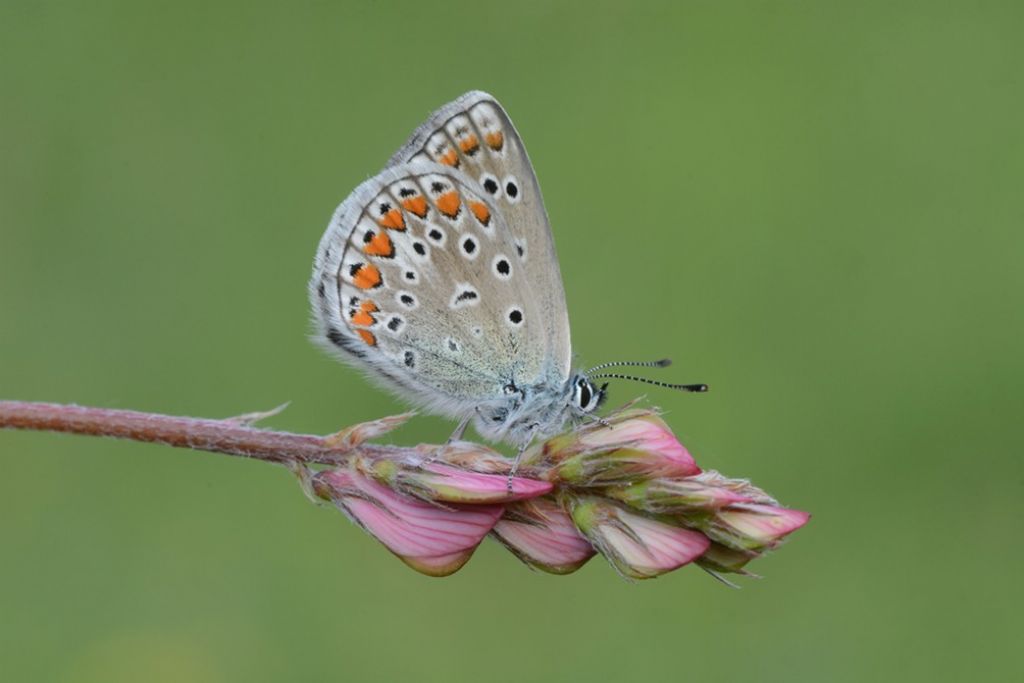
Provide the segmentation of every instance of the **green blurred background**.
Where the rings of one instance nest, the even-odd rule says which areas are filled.
[[[839,2],[522,3],[280,4],[6,2],[0,9],[0,396],[218,417],[293,403],[271,426],[317,434],[398,411],[402,405],[310,346],[305,288],[315,246],[336,204],[383,163],[431,109],[473,87],[496,93],[516,120],[538,170],[556,235],[580,362],[674,356],[667,378],[711,383],[707,396],[648,392],[704,466],[751,479],[815,518],[785,548],[754,567],[767,578],[730,591],[693,567],[643,584],[626,584],[601,560],[566,578],[532,573],[491,541],[455,576],[440,581],[415,574],[332,510],[311,506],[285,470],[259,463],[145,445],[33,433],[0,432],[0,665],[10,681],[569,680],[819,681],[1012,679],[1021,672],[1022,387],[1024,12],[1019,3]],[[444,439],[452,425],[424,416],[395,435],[404,444]],[[643,394],[643,386],[618,383],[612,403]]]

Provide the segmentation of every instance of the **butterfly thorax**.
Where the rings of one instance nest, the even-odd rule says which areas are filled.
[[[474,426],[481,435],[492,441],[505,441],[525,448],[532,440],[550,437],[562,431],[567,422],[579,422],[599,407],[605,398],[605,386],[597,387],[582,373],[576,373],[563,383],[543,383],[521,387],[511,384],[505,388],[508,394],[507,399],[478,406],[475,412]]]

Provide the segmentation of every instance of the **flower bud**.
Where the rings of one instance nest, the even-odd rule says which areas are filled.
[[[352,469],[335,469],[318,472],[312,479],[313,488],[317,495],[332,502],[356,523],[412,568],[430,576],[445,576],[455,572],[466,562],[504,511],[501,505],[456,505],[442,507],[405,496],[394,491]]]
[[[416,447],[416,451],[423,456],[422,461],[444,463],[463,470],[492,474],[508,474],[511,470],[512,460],[499,452],[480,444],[463,441],[457,441],[440,445],[422,444]]]
[[[408,421],[415,413],[410,412],[361,423],[348,427],[334,434],[324,437],[325,443],[330,447],[344,451],[353,449],[368,440],[376,438],[390,432]]]
[[[744,551],[732,549],[717,543],[711,543],[708,549],[701,557],[696,560],[696,564],[711,572],[734,573],[749,576],[755,576],[744,570],[744,566],[761,555],[755,551]]]
[[[714,541],[733,549],[742,550],[761,550],[773,548],[788,534],[803,526],[809,520],[810,514],[802,511],[763,504],[741,503],[705,514],[691,515],[683,515],[687,524],[698,528]]]
[[[679,442],[665,423],[651,410],[627,410],[611,416],[601,423],[595,423],[549,440],[532,449],[524,457],[525,464],[546,471],[546,479],[575,486],[600,486],[631,483],[637,480],[655,477],[683,477],[698,474],[700,470],[689,453]]]
[[[665,521],[631,512],[620,506],[594,496],[569,499],[570,513],[577,527],[623,577],[638,579],[652,578],[687,564],[702,555],[709,547],[710,541],[701,533],[670,524]]]
[[[605,490],[605,495],[625,503],[631,507],[651,513],[672,514],[695,509],[710,509],[724,507],[732,504],[753,501],[729,488],[706,484],[697,477],[689,478],[657,478],[627,486],[611,487]]]
[[[487,474],[462,469],[438,462],[415,464],[393,460],[381,459],[371,462],[359,458],[355,464],[363,472],[391,488],[427,501],[475,504],[500,503],[531,498],[548,493],[553,487],[549,482],[519,477],[510,478],[505,474]]]
[[[557,501],[545,496],[511,504],[506,507],[505,512],[492,531],[492,535],[523,562],[536,569],[555,574],[567,574],[577,570],[594,555],[595,551],[589,541],[579,533],[571,518]]]
[[[713,470],[706,470],[689,479],[707,486],[726,490],[746,500],[742,501],[775,506],[778,506],[778,502],[764,491],[746,479],[729,478]]]

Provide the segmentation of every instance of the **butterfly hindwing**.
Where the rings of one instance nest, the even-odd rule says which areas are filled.
[[[549,381],[564,381],[569,375],[571,356],[569,322],[561,276],[550,226],[537,179],[520,136],[502,106],[488,93],[472,91],[445,105],[431,115],[392,158],[389,166],[416,160],[429,160],[461,172],[475,183],[475,191],[493,203],[510,230],[517,261],[526,277],[534,299],[545,313],[543,336]]]
[[[391,166],[358,187],[338,208],[319,246],[310,291],[322,341],[411,399],[453,416],[464,416],[482,402],[504,398],[508,386],[540,382],[545,369],[545,313],[529,285],[528,275],[517,256],[515,239],[496,200],[485,196],[471,178],[449,166],[420,160]]]

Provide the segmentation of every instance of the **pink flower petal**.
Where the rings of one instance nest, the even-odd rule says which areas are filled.
[[[698,558],[709,548],[710,540],[699,532],[673,526],[651,519],[620,510],[618,518],[639,539],[639,543],[622,529],[611,525],[603,529],[607,544],[618,556],[615,560],[609,558],[621,572],[634,578],[651,578],[678,568]]]
[[[628,411],[610,417],[605,423],[591,425],[550,439],[528,454],[527,465],[545,473],[543,477],[579,488],[630,483],[653,477],[685,477],[697,474],[701,471],[690,454],[675,437],[664,421],[651,411]]]
[[[571,499],[571,516],[576,525],[622,576],[640,579],[651,578],[685,565],[702,555],[709,548],[710,540],[702,534],[634,513],[623,507],[598,497],[590,496]]]
[[[525,563],[538,569],[556,574],[566,574],[575,571],[594,555],[595,551],[590,543],[576,528],[570,516],[554,501],[548,498],[536,498],[528,501],[507,506],[505,515],[495,526],[492,532],[505,546]]]
[[[459,505],[446,509],[403,496],[369,478],[350,471],[337,470],[319,473],[341,494],[334,501],[369,533],[413,567],[433,575],[445,575],[461,567],[500,517],[504,508],[498,505]]]
[[[744,504],[718,511],[717,516],[720,521],[733,529],[737,533],[757,543],[766,544],[774,542],[801,527],[809,520],[810,514],[803,511],[759,504]]]
[[[581,441],[589,447],[622,447],[645,452],[658,459],[660,467],[657,473],[663,476],[688,476],[697,474],[701,471],[690,453],[676,438],[665,422],[652,414],[645,417],[629,419],[616,423],[610,428],[596,430],[582,437]]]

